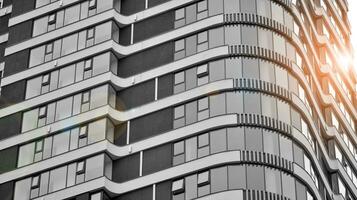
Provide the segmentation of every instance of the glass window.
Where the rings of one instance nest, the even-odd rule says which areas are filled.
[[[266,81],[271,83],[275,83],[275,68],[273,63],[267,61],[261,60],[259,61],[260,67],[260,79],[264,81]]]
[[[226,185],[228,184],[227,177],[227,167],[219,167],[221,168],[212,169],[210,173],[211,175],[211,192],[213,193],[222,191],[227,190],[228,186]]]
[[[67,152],[69,149],[69,141],[70,131],[68,131],[58,134],[56,134],[53,138],[53,150],[52,154],[53,156],[61,154]]]
[[[271,5],[270,7],[271,1],[267,0],[257,0],[257,14],[263,16],[268,17],[266,18],[271,18]]]
[[[259,64],[257,59],[253,58],[243,58],[243,77],[246,78],[259,79]]]
[[[187,139],[185,143],[186,143],[185,148],[185,152],[186,154],[185,159],[186,157],[186,162],[193,160],[197,158],[197,137],[195,137],[193,138]]]
[[[223,11],[223,0],[208,0],[208,8],[209,16],[218,15],[216,14],[221,14]]]
[[[254,128],[246,127],[245,129],[246,145],[246,149],[252,151],[262,151],[263,149],[262,132],[262,130],[258,128]]]
[[[210,144],[211,154],[217,153],[219,152],[226,151],[227,147],[226,129],[219,129],[221,130],[211,131],[210,134]]]
[[[280,147],[281,157],[282,157],[290,161],[293,161],[293,156],[292,141],[288,138],[281,135],[279,135],[280,141]]]
[[[56,27],[57,29],[63,26],[64,20],[64,10],[61,10],[57,12],[56,21]]]
[[[33,142],[28,144],[27,144],[20,147],[19,151],[18,166],[19,167],[27,165],[33,163],[34,157],[34,153],[35,143]]]
[[[27,81],[26,95],[26,99],[36,96],[40,95],[41,93],[42,79],[41,75],[40,77],[34,78]]]
[[[46,5],[50,3],[50,0],[36,0],[36,8]]]
[[[97,0],[97,6],[96,4],[97,9],[97,13],[98,13],[102,12],[111,8],[113,8],[113,2],[115,1],[101,0]]]
[[[283,195],[291,199],[295,199],[295,182],[294,178],[284,173],[282,173],[282,183]]]
[[[33,30],[33,36],[39,35],[44,33],[47,32],[48,18],[48,16],[44,16],[46,17],[43,17],[34,21]]]
[[[258,38],[259,46],[263,48],[269,49],[269,50],[273,48],[273,39],[272,39],[273,37],[272,32],[266,29],[260,28],[258,28]]]
[[[52,192],[57,191],[61,189],[65,188],[66,184],[66,178],[67,170],[67,166],[66,166],[56,169],[50,171],[49,188],[49,192]]]
[[[225,93],[223,93],[219,94],[210,96],[209,102],[210,104],[210,116],[212,117],[224,114],[226,113],[225,108],[226,107],[225,102]]]
[[[79,4],[72,6],[68,8],[65,10],[64,25],[65,25],[75,22],[79,20],[80,10],[80,4]]]
[[[110,55],[109,53],[105,53],[105,54],[100,55],[93,58],[93,76],[109,71],[110,61]]]
[[[225,59],[226,63],[226,78],[241,78],[242,76],[242,59],[240,58],[231,58],[229,59]]]
[[[267,168],[266,166],[265,170],[265,174],[266,190],[273,193],[277,194],[281,194],[281,178],[280,171],[272,168]]]
[[[247,166],[247,187],[248,189],[259,190],[264,190],[264,182],[265,184],[264,177],[264,169],[262,166],[248,165]]]
[[[279,141],[278,134],[272,131],[263,129],[263,142],[264,152],[275,155],[279,156]]]
[[[60,69],[59,74],[58,87],[60,88],[71,84],[74,83],[75,73],[75,66],[74,64],[67,67]]]
[[[237,45],[241,44],[241,26],[239,25],[234,25],[230,26],[225,26],[225,44],[230,45]],[[231,60],[230,58],[229,60]],[[236,60],[235,58],[234,60]]]
[[[274,51],[284,56],[286,55],[286,49],[285,40],[281,35],[273,34],[273,39]]]
[[[211,29],[209,31],[209,48],[213,48],[215,47],[222,46],[224,43],[224,31],[223,27],[219,28]],[[213,0],[217,2],[219,1],[217,0]]]
[[[68,98],[58,101],[56,105],[56,115],[55,120],[57,121],[63,119],[64,119],[71,116],[72,112],[72,103],[73,97],[68,97]]]
[[[196,68],[192,68],[187,70],[186,71],[185,76],[186,86],[186,90],[187,90],[197,87],[197,70]]]
[[[191,124],[197,121],[197,101],[192,102],[188,103],[185,106],[186,112],[185,110],[186,118],[186,124]]]
[[[224,0],[224,12],[225,14],[234,13],[238,13],[240,12],[239,7],[239,1],[235,0]]]
[[[272,19],[275,20],[280,23],[284,23],[284,17],[283,8],[281,6],[274,2],[271,3],[271,8],[273,12],[272,13]]]
[[[277,107],[276,98],[269,95],[263,94],[261,95],[262,101],[262,115],[274,118],[275,119],[277,119]]]
[[[241,92],[228,92],[226,93],[227,103],[227,113],[236,113],[238,114],[243,113],[243,93]]]
[[[99,141],[104,140],[105,138],[106,121],[105,119],[101,119],[101,120],[93,122],[88,125],[88,144],[90,144]]]
[[[212,62],[209,65],[209,76],[210,82],[211,82],[224,79],[225,77],[225,65],[224,60],[220,60]]]
[[[257,27],[255,26],[248,26],[244,25],[243,27],[242,25],[242,44],[255,46],[256,45],[258,44],[257,39],[258,41],[257,31]],[[247,1],[251,2],[251,0],[249,0]]]
[[[30,196],[31,186],[31,178],[26,178],[28,179],[21,180],[16,182],[15,184],[14,199],[19,200],[28,200]]]
[[[63,39],[62,46],[62,50],[61,54],[62,56],[67,55],[77,50],[77,46],[78,34],[75,34],[68,36],[64,38]]]
[[[91,90],[91,96],[90,105],[90,109],[93,109],[107,104],[108,98],[108,85],[104,85],[104,86],[99,87]]]
[[[259,93],[245,92],[244,95],[244,112],[247,113],[257,114],[261,114],[261,108],[260,95]]]
[[[187,37],[185,40],[186,45],[185,43],[186,56],[189,56],[195,54],[197,51],[197,37],[196,35],[192,35],[194,36]]]
[[[45,45],[44,45],[42,46],[41,46],[31,50],[30,55],[30,60],[29,67],[32,67],[40,64],[44,62],[45,49]]]
[[[39,109],[33,109],[35,110],[31,110],[24,113],[23,115],[22,132],[25,132],[29,130],[33,129],[37,127],[38,115],[38,113]]]
[[[112,22],[106,22],[108,23],[101,24],[96,26],[95,29],[95,44],[97,44],[107,40],[111,38],[112,26]]]
[[[196,21],[197,20],[196,9],[196,4],[193,4],[186,7],[186,24],[189,24]]]
[[[180,179],[175,181],[172,183],[172,189],[171,189],[174,195],[184,192],[184,179]]]
[[[186,199],[193,199],[197,197],[197,175],[195,174],[190,176],[189,176],[185,178],[185,195]]]
[[[227,134],[228,150],[245,150],[244,127],[235,127],[233,128],[228,128],[227,130]]]
[[[85,177],[86,181],[94,179],[104,175],[104,154],[103,154],[93,157],[92,157],[86,160],[85,171]]]
[[[44,172],[46,173],[42,173],[41,176],[40,185],[40,189],[39,194],[40,196],[48,193],[48,186],[49,176],[49,172]]]
[[[278,119],[290,125],[290,108],[289,104],[282,101],[281,100],[277,100],[278,115]]]
[[[276,84],[281,87],[287,89],[288,89],[288,84],[289,86],[288,79],[288,74],[286,70],[280,67],[275,67],[275,71],[276,75],[275,76],[280,78],[277,78],[276,80]]]
[[[240,4],[241,12],[244,13],[254,13],[252,14],[256,13],[256,1],[254,0],[240,0],[241,6]]]
[[[246,169],[245,165],[235,165],[233,166],[228,166],[228,185],[230,190],[237,189],[245,189],[246,187]]]

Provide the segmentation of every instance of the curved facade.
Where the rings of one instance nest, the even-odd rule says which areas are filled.
[[[85,0],[0,0],[0,69],[1,73],[0,146],[0,194],[4,200],[132,200],[209,200],[318,200],[357,199],[357,75],[350,64],[342,60],[343,55],[351,55],[350,27],[346,14],[349,6],[345,0]]]

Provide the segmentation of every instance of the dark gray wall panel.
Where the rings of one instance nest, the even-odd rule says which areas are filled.
[[[2,200],[13,200],[14,183],[15,182],[6,182],[8,183],[1,184],[0,187],[0,195]]]
[[[5,58],[5,63],[4,76],[8,76],[25,70],[27,69],[29,56],[29,49],[26,49],[21,51],[10,55],[6,57]]]
[[[172,147],[171,142],[170,144],[166,144],[158,147],[153,148],[143,152],[143,175],[145,175],[160,171],[171,167],[172,165]]]
[[[156,16],[152,17],[134,24],[134,43],[137,42],[156,36],[174,29],[174,11],[170,11],[163,14]]]
[[[148,186],[148,187],[143,188],[127,193],[113,199],[116,200],[151,200],[152,198],[152,194],[153,194],[152,190],[152,186]],[[167,200],[169,200],[168,198]]]
[[[118,183],[127,181],[138,177],[139,176],[140,164],[140,155],[141,154],[137,153],[114,161],[113,162],[113,181]]]
[[[174,78],[173,74],[168,74],[161,77],[159,77],[158,82],[158,99],[161,99],[165,97],[171,96],[173,94],[173,90]]]
[[[0,35],[7,33],[9,31],[8,24],[9,19],[11,15],[9,13],[8,15],[2,16],[0,18]]]
[[[35,6],[35,1],[37,0],[13,0],[13,5],[12,16],[14,16],[22,14],[27,12],[33,10]]]
[[[4,62],[5,60],[4,56],[5,50],[7,43],[1,43],[0,46],[0,62]]]
[[[82,194],[76,197],[76,200],[90,200],[90,198],[89,193],[84,193],[86,194]]]
[[[3,4],[4,6],[5,7],[11,5],[12,5],[13,1],[14,0],[4,0]]]
[[[16,113],[2,118],[0,118],[0,140],[14,136],[21,133],[21,123],[22,113]]]
[[[170,1],[171,0],[149,0],[148,2],[148,6],[149,8],[163,3]]]
[[[12,45],[30,39],[32,36],[32,21],[28,21],[21,23],[14,26],[10,27],[9,32],[9,42],[8,40],[9,45]]]
[[[130,15],[140,11],[143,11],[145,8],[145,0],[122,0],[121,3],[121,14],[126,15]]]
[[[129,56],[118,61],[118,67],[119,65],[118,74],[119,77],[126,77],[134,75],[157,67],[171,62],[173,61],[173,42],[169,42],[152,48]]]
[[[1,164],[0,165],[0,174],[3,173],[11,171],[15,169],[16,169],[17,159],[18,152],[18,148],[17,146],[13,146],[13,147],[5,149],[0,151]]]
[[[172,122],[173,124],[172,116],[173,116],[171,107],[167,109],[163,110],[132,120],[130,124],[130,143],[131,143],[157,135],[172,129]]]
[[[26,84],[26,80],[22,80],[9,85],[3,87],[1,93],[0,108],[16,104],[23,101],[25,97]]]
[[[123,123],[115,126],[114,140],[114,144],[120,146],[126,145],[127,131],[127,123]]]
[[[143,105],[147,103],[152,102],[155,100],[155,80],[152,80],[145,82],[123,90],[118,92],[117,95],[116,102],[116,108],[119,110],[126,110]]]
[[[129,25],[130,26],[126,26],[122,28],[120,28],[120,32],[119,35],[120,35],[119,39],[119,43],[122,45],[126,46],[130,45],[131,37],[131,26]]]
[[[171,181],[165,181],[167,182],[158,183],[156,186],[156,200],[167,200],[171,199],[171,183],[172,185]]]

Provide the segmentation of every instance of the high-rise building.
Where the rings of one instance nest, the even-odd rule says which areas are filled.
[[[0,75],[1,79],[0,138],[0,200],[191,200],[357,200],[357,75],[351,66],[350,24],[347,18],[348,0],[0,0]]]

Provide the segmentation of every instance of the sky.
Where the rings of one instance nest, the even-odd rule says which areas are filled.
[[[351,38],[352,36],[352,41],[354,48],[354,62],[353,62],[356,72],[357,70],[357,0],[348,0],[349,5],[350,9],[348,15],[349,13],[349,18],[352,30],[351,31],[352,33]]]

